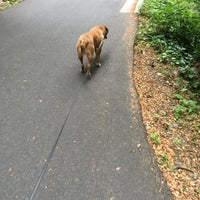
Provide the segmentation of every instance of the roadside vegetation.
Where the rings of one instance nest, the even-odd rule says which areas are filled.
[[[134,56],[134,77],[142,109],[144,122],[146,126],[149,141],[152,145],[155,151],[159,165],[165,176],[176,200],[196,200],[200,198],[200,2],[197,0],[145,0],[139,15],[139,30],[137,35]]]
[[[0,10],[2,10],[11,6],[22,1],[23,0],[0,0]]]

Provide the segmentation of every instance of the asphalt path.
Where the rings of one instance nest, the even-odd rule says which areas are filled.
[[[15,6],[0,12],[0,196],[1,200],[27,199],[46,200],[144,200],[170,200],[171,196],[168,187],[155,162],[155,158],[147,141],[137,97],[131,95],[130,86],[134,89],[134,84],[129,77],[132,56],[126,52],[132,40],[126,39],[125,35],[130,25],[129,14],[123,14],[118,12],[126,1],[122,0],[90,0],[86,1],[76,0],[26,0]],[[80,64],[77,58],[75,46],[78,36],[87,31],[92,27],[99,24],[106,24],[109,28],[109,35],[104,44],[102,55],[102,65],[99,69],[92,65],[92,77],[89,81],[80,71]]]

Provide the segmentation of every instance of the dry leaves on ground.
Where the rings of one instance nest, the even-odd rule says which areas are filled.
[[[169,72],[168,67],[158,62],[154,51],[149,47],[140,43],[135,45],[134,60],[134,79],[139,96],[139,99],[142,109],[143,120],[148,134],[148,139],[152,146],[156,154],[159,166],[163,173],[174,196],[174,200],[195,200],[200,199],[200,137],[200,130],[192,128],[191,124],[196,124],[196,128],[200,123],[200,119],[196,118],[181,124],[174,118],[173,107],[177,104],[177,100],[172,95],[176,93],[177,87],[177,72],[176,68],[170,70],[170,75]]]

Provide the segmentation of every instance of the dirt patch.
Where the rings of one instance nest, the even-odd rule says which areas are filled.
[[[170,75],[169,72],[169,67],[158,62],[157,61],[157,57],[153,49],[141,43],[137,44],[135,44],[134,53],[134,60],[133,75],[139,97],[142,110],[143,121],[146,127],[149,142],[154,150],[157,157],[158,164],[165,177],[172,192],[175,200],[195,200],[200,199],[200,178],[199,180],[200,172],[200,131],[199,129],[200,119],[197,118],[193,119],[187,119],[183,124],[174,117],[174,112],[173,107],[177,104],[177,100],[173,97],[177,90],[178,73],[176,68],[170,70]],[[192,123],[195,126],[191,126]]]

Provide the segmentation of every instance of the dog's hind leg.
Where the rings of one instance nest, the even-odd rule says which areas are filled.
[[[96,66],[99,67],[101,66],[100,60],[101,50],[103,49],[99,48],[97,48],[95,49],[96,57]]]
[[[84,73],[84,68],[83,59],[83,55],[78,55],[78,57],[81,63],[81,73]]]
[[[88,54],[87,56],[88,60],[87,67],[86,76],[89,78],[91,78],[91,74],[90,69],[93,59],[93,54]]]

